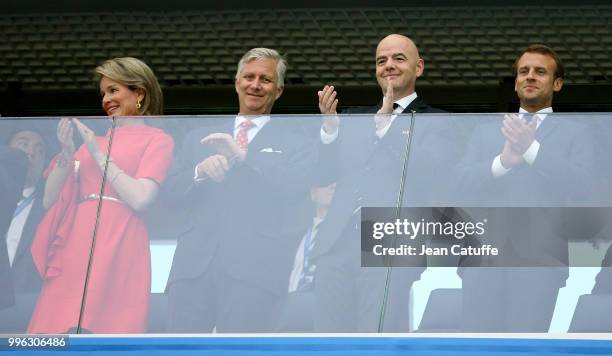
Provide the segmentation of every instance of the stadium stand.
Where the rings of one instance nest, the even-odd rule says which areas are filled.
[[[292,65],[287,83],[319,86],[332,81],[340,85],[368,85],[372,83],[373,64],[372,49],[383,35],[393,32],[412,34],[423,49],[422,56],[426,59],[427,71],[420,84],[464,85],[477,84],[498,84],[503,78],[512,77],[510,66],[518,50],[527,43],[544,42],[556,48],[569,67],[566,84],[612,82],[612,6],[580,7],[574,6],[546,7],[505,6],[501,7],[455,7],[261,10],[154,12],[124,13],[120,12],[10,15],[0,16],[0,86],[5,87],[11,82],[21,82],[24,88],[91,88],[90,71],[94,64],[110,57],[128,55],[142,58],[153,65],[165,87],[232,85],[236,61],[245,48],[264,46],[278,48],[288,56]]]

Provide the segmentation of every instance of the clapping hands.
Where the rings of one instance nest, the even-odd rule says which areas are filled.
[[[383,103],[381,107],[378,111],[374,118],[376,127],[376,130],[380,130],[386,127],[390,123],[391,119],[391,115],[394,110],[393,106],[394,100],[394,91],[393,87],[392,80],[388,79],[387,86],[385,93],[383,97]]]
[[[535,140],[535,134],[537,126],[537,120],[533,120],[529,123],[524,122],[517,114],[508,114],[504,116],[503,124],[501,131],[506,139],[500,158],[503,166],[508,169],[523,163],[523,156],[527,150]]]
[[[241,149],[236,141],[231,135],[224,133],[213,133],[203,138],[200,142],[202,144],[210,145],[216,149],[218,153],[208,157],[199,163],[197,167],[197,175],[201,177],[207,177],[216,182],[221,182],[225,179],[226,172],[230,170],[233,165],[236,161],[243,161],[246,157],[246,151]]]
[[[75,151],[74,136],[74,128],[76,127],[86,146],[91,155],[95,158],[101,154],[96,138],[95,133],[86,125],[76,118],[62,118],[58,124],[57,135],[58,139],[62,148],[62,154],[68,157],[72,157]]]
[[[318,91],[319,105],[320,112],[324,115],[323,128],[324,131],[329,134],[334,134],[337,130],[339,126],[339,118],[337,115],[337,109],[338,99],[336,98],[337,94],[335,90],[334,86],[327,85],[320,91]]]

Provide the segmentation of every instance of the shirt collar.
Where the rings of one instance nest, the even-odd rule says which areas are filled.
[[[313,219],[313,229],[317,229],[320,223],[323,222],[324,219],[320,218],[315,216]]]
[[[394,102],[395,103],[399,105],[399,108],[394,111],[400,112],[402,112],[417,98],[417,93],[413,91],[413,93]],[[401,107],[401,111],[400,110]]]
[[[34,191],[36,187],[35,186],[31,186],[31,187],[24,188],[23,193],[23,197],[29,197]]]
[[[543,122],[547,115],[548,114],[553,113],[553,111],[552,107],[546,107],[534,113],[533,112],[534,116],[537,116],[538,122],[540,124]],[[529,114],[529,112],[521,107],[519,109],[519,114]]]
[[[234,128],[236,129],[239,128],[242,123],[248,119],[250,119],[253,124],[259,129],[261,129],[269,120],[270,122],[270,116],[268,115],[264,115],[256,117],[251,116],[247,117],[241,115],[237,115],[239,116],[236,116]]]
[[[552,107],[546,107],[534,113],[535,114],[546,114],[553,113],[553,111]],[[530,113],[529,112],[521,107],[519,109],[519,113],[524,114]]]

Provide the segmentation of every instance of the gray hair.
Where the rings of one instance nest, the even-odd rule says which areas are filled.
[[[235,78],[237,81],[245,65],[246,64],[254,60],[271,59],[276,61],[277,87],[284,87],[284,80],[286,73],[287,63],[286,59],[275,50],[273,49],[265,48],[259,47],[261,48],[254,48],[246,52],[239,61]]]

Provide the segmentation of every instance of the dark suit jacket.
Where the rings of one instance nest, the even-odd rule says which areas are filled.
[[[33,204],[23,229],[21,238],[18,245],[11,268],[12,275],[15,292],[20,293],[39,293],[42,283],[40,275],[33,262],[30,248],[38,225],[42,218],[46,212],[43,206],[42,202],[44,187],[41,183],[36,190],[36,196],[32,204]]]
[[[525,163],[513,169],[504,176],[495,178],[490,171],[493,160],[501,151],[505,140],[500,130],[502,123],[498,120],[478,126],[470,142],[465,156],[459,166],[456,175],[458,186],[457,190],[461,195],[458,199],[458,204],[465,206],[516,207],[549,207],[582,206],[587,205],[591,198],[589,190],[593,178],[594,160],[593,148],[587,127],[574,121],[550,114],[536,131],[536,138],[541,145],[536,160],[532,166]],[[506,216],[499,216],[499,211],[489,218],[489,224],[495,224],[495,231],[506,231],[507,235],[489,236],[491,242],[504,244],[514,266],[547,266],[568,264],[568,250],[567,239],[562,238],[539,222],[556,220],[548,214],[557,214],[560,210],[513,209],[505,212]],[[529,224],[534,218],[539,223]]]
[[[300,128],[296,120],[272,118],[258,133],[249,145],[246,161],[231,168],[222,183],[215,183],[211,179],[195,185],[193,179],[195,166],[206,157],[216,153],[213,149],[199,143],[200,139],[213,132],[233,133],[234,120],[228,120],[217,126],[194,131],[186,137],[182,153],[167,185],[177,194],[183,194],[186,199],[183,203],[191,212],[191,224],[179,239],[168,284],[176,280],[194,278],[204,273],[213,261],[234,278],[274,292],[285,293],[295,251],[299,242],[299,207],[306,199],[316,158],[315,135],[308,137]]]
[[[596,282],[592,290],[592,294],[612,294],[612,245],[607,251],[605,256],[602,262],[602,268],[598,274],[596,278]]]
[[[16,206],[22,195],[28,163],[24,153],[4,146],[0,146],[0,198],[0,234],[0,308],[4,308],[13,304],[14,298],[10,267],[6,245],[6,234],[10,225]]]
[[[407,135],[410,128],[410,119],[405,117],[396,117],[383,139],[377,138],[373,117],[369,115],[362,117],[346,117],[342,119],[337,139],[331,144],[321,144],[319,172],[325,176],[324,180],[331,182],[337,181],[336,192],[325,222],[321,224],[317,239],[317,243],[313,249],[313,257],[323,256],[335,246],[358,206],[371,207],[395,207],[400,186],[406,150]],[[437,119],[419,113],[435,114],[444,112],[430,107],[418,97],[404,110],[404,114],[416,113],[406,178],[403,206],[428,206],[431,202],[432,193],[439,187],[436,181],[432,181],[433,171],[448,165],[447,161],[452,162],[453,146],[453,129],[448,120],[443,120],[441,115]],[[377,112],[381,106],[357,108],[344,111],[343,114],[372,114]]]

